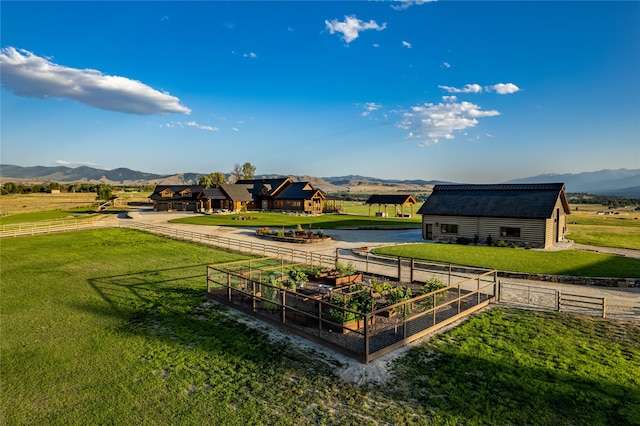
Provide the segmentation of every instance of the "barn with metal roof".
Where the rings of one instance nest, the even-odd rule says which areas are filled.
[[[539,184],[454,185],[435,185],[432,193],[418,211],[422,216],[422,231],[424,239],[429,240],[458,242],[463,241],[474,241],[480,243],[491,243],[501,240],[514,245],[548,248],[564,240],[567,232],[567,222],[566,217],[570,212],[563,183],[545,183]]]

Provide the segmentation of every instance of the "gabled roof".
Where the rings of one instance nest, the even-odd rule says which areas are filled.
[[[266,196],[273,196],[279,192],[287,183],[291,183],[292,179],[288,177],[284,178],[262,179],[244,179],[236,181],[235,184],[249,184],[253,185],[252,194],[257,197],[261,195]]]
[[[227,195],[230,200],[238,202],[249,201],[253,200],[252,194],[253,184],[224,184],[220,185],[220,189]]]
[[[166,200],[191,200],[196,199],[200,193],[205,187],[201,185],[157,185],[152,194],[149,198],[155,201]],[[173,197],[165,197],[161,196],[161,193],[166,190],[168,190],[173,193]],[[183,196],[180,194],[186,190],[190,191],[190,195],[186,196]]]
[[[324,193],[318,189],[314,188],[312,184],[308,182],[291,182],[274,197],[276,199],[290,199],[309,200],[317,196],[317,197],[324,198]]]
[[[380,204],[403,205],[408,204],[412,205],[418,203],[412,195],[403,195],[399,194],[387,195],[379,194],[375,194],[370,196],[366,203],[367,204]]]
[[[432,193],[418,211],[418,214],[427,215],[489,217],[502,217],[536,219],[546,219],[551,217],[559,196],[566,214],[571,214],[565,195],[565,187],[563,183],[546,183],[544,184],[507,184],[485,185],[435,185]]]
[[[210,188],[208,189],[203,189],[200,193],[198,197],[199,199],[222,200],[226,200],[226,195],[218,188]]]

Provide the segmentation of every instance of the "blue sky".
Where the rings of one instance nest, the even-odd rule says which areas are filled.
[[[84,165],[107,169],[122,167],[159,174],[230,172],[236,163],[252,162],[258,174],[333,176],[356,174],[381,178],[440,180],[474,183],[495,183],[547,173],[576,173],[606,169],[640,169],[640,2],[590,2],[413,1],[108,2],[1,2],[1,163],[25,166]]]

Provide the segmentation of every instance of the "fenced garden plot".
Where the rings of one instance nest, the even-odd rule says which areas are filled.
[[[412,283],[384,282],[388,287],[376,287],[377,277],[365,275],[363,282],[334,287],[311,281],[295,285],[284,284],[293,269],[309,268],[307,265],[285,263],[282,259],[260,269],[252,262],[238,262],[228,269],[225,265],[207,266],[207,294],[216,300],[291,331],[365,363],[373,360],[485,306],[495,298],[497,285],[496,271],[490,271],[432,291],[425,283]],[[399,302],[390,295],[399,293],[403,296]]]

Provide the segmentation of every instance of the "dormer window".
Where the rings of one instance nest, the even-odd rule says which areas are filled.
[[[164,189],[166,190],[161,191],[160,195],[164,198],[169,198],[173,197],[174,193],[171,191],[167,189]]]

